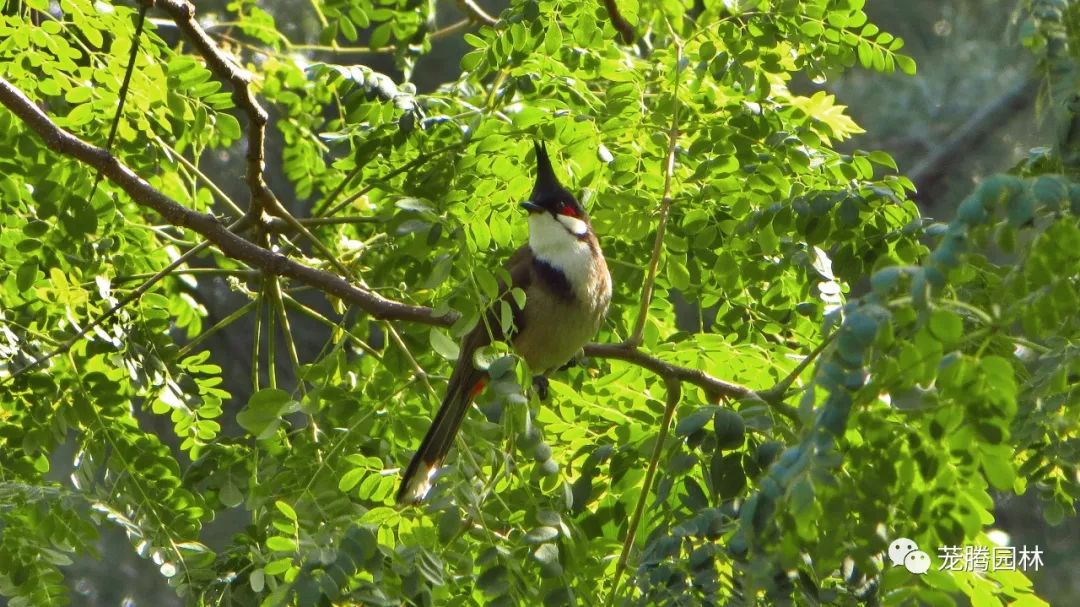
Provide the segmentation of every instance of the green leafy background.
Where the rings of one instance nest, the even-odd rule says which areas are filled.
[[[77,556],[95,554],[99,532],[119,529],[184,601],[196,604],[789,604],[1044,605],[1020,571],[907,573],[882,557],[891,539],[904,535],[922,546],[991,545],[995,502],[1010,494],[1036,494],[1049,524],[1073,516],[1078,490],[1076,363],[1080,198],[1066,141],[1010,172],[980,181],[947,224],[921,219],[910,182],[887,153],[837,147],[862,130],[835,96],[809,85],[854,69],[915,73],[902,41],[869,22],[861,0],[616,3],[640,39],[621,45],[602,2],[514,0],[491,25],[465,25],[458,33],[469,47],[452,79],[423,93],[409,80],[439,37],[436,2],[311,2],[294,9],[320,24],[317,43],[292,42],[293,27],[254,2],[240,0],[205,23],[213,41],[247,70],[280,150],[267,177],[280,198],[323,244],[317,248],[296,233],[252,231],[252,240],[394,299],[461,315],[450,328],[375,320],[349,304],[206,249],[69,347],[64,342],[202,239],[168,224],[76,160],[54,152],[10,111],[0,110],[0,360],[0,592],[13,606],[65,604],[74,599],[63,574]],[[139,8],[104,1],[7,1],[0,12],[0,74],[64,128],[97,146],[107,141],[134,43],[138,48],[112,152],[153,187],[191,208],[236,221],[250,203],[242,181],[249,125],[232,92],[162,11],[153,9],[141,38],[134,37]],[[755,398],[718,400],[684,383],[651,492],[642,490],[673,387],[641,366],[595,356],[552,378],[550,401],[538,403],[521,365],[490,351],[491,382],[426,507],[401,509],[392,504],[399,471],[427,426],[462,336],[498,294],[499,263],[527,238],[517,205],[532,188],[532,141],[547,141],[559,174],[588,207],[612,271],[615,298],[597,342],[623,342],[644,313],[641,352],[759,391]],[[1025,41],[1047,68],[1071,65],[1073,4],[1034,2]],[[338,62],[340,48],[360,46],[393,56],[397,80],[364,64]],[[656,296],[643,312],[640,297],[657,241]],[[639,527],[627,524],[644,499]]]

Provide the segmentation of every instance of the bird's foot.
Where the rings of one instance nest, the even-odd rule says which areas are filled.
[[[547,401],[549,396],[549,382],[546,376],[538,375],[533,377],[533,387],[541,401]]]

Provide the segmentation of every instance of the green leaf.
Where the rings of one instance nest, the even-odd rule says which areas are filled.
[[[692,434],[702,429],[708,422],[712,418],[714,409],[713,407],[705,407],[697,410],[685,417],[680,419],[675,428],[675,435],[682,437]]]
[[[360,481],[365,476],[367,472],[366,470],[359,468],[353,468],[339,478],[338,487],[339,491],[346,493],[350,492]]]
[[[279,512],[280,512],[287,518],[293,522],[297,522],[297,515],[294,509],[288,504],[280,500],[275,501],[275,506]]]
[[[982,468],[990,484],[999,491],[1011,491],[1016,476],[1012,460],[1012,449],[1007,445],[984,445],[980,447]]]
[[[24,235],[28,237],[37,238],[45,234],[51,226],[47,222],[35,219],[28,222],[24,225],[22,231]]]
[[[561,28],[556,20],[552,20],[548,24],[545,34],[544,41],[546,55],[555,56],[562,50],[562,33]]]
[[[900,54],[896,54],[894,57],[897,64],[901,71],[907,75],[912,76],[916,75],[916,64],[913,58]]]
[[[38,273],[38,266],[36,260],[31,259],[21,263],[16,272],[16,286],[21,291],[28,291],[37,279]]]
[[[958,343],[963,337],[964,329],[962,319],[954,313],[950,311],[942,309],[936,309],[931,314],[929,325],[931,332],[944,346],[949,347]]]
[[[233,482],[227,482],[221,489],[219,493],[219,499],[225,507],[234,508],[243,503],[243,495]]]
[[[16,250],[22,253],[29,253],[37,250],[42,247],[42,242],[35,238],[27,238],[20,241],[16,246]]]
[[[476,580],[477,587],[481,589],[487,597],[491,597],[500,596],[509,591],[510,587],[506,569],[503,565],[496,565],[483,572]]]
[[[670,284],[674,289],[685,290],[690,286],[690,275],[688,270],[684,263],[680,260],[673,257],[668,259],[667,266],[667,277]]]
[[[95,112],[91,103],[86,103],[74,107],[67,115],[65,120],[66,124],[69,128],[76,127],[89,123],[94,118]]]
[[[728,450],[742,447],[745,439],[745,423],[741,415],[729,409],[718,408],[714,417],[714,430],[717,440],[717,448],[721,450]]]
[[[457,359],[460,353],[460,347],[452,340],[440,329],[432,327],[429,332],[429,341],[433,349],[444,358],[452,361]]]
[[[533,552],[533,557],[540,566],[542,575],[549,578],[557,577],[563,574],[563,569],[559,560],[559,552],[558,547],[554,544],[547,543],[540,546]]]
[[[390,23],[383,23],[374,29],[371,34],[368,45],[372,50],[376,50],[386,46],[390,39],[390,37],[392,32]]]
[[[533,529],[525,536],[524,541],[531,544],[537,544],[547,542],[556,539],[559,535],[559,531],[555,527],[547,526],[542,526]]]
[[[298,548],[296,541],[292,538],[280,536],[274,536],[267,538],[266,543],[267,548],[276,552],[295,552]]]
[[[241,138],[241,128],[237,119],[229,114],[223,113],[217,114],[217,127],[222,137],[230,142]]]
[[[237,415],[237,423],[251,434],[260,439],[264,439],[273,435],[281,423],[281,416],[293,409],[295,404],[288,393],[282,390],[269,388],[258,391],[251,396],[247,404]]]
[[[485,51],[481,50],[475,50],[464,55],[461,60],[461,69],[465,72],[470,72],[476,69],[476,68],[484,58]]]

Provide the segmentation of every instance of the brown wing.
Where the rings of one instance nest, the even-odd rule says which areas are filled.
[[[503,280],[499,284],[499,295],[473,330],[463,338],[460,349],[461,355],[456,366],[461,367],[464,360],[471,368],[473,353],[478,349],[490,344],[494,341],[505,340],[513,334],[524,329],[524,314],[510,294],[512,287],[527,290],[533,281],[534,275],[532,250],[527,246],[523,246],[517,250],[503,266],[509,272],[511,281],[509,289]],[[508,301],[513,314],[514,326],[510,336],[503,334],[499,301]]]

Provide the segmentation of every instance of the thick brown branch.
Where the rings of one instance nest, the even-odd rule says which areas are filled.
[[[630,44],[634,42],[635,38],[635,33],[633,28],[625,19],[621,14],[615,0],[604,0],[604,4],[608,13],[610,22],[620,35],[624,44]]]
[[[248,140],[246,182],[251,195],[251,204],[248,213],[258,219],[262,210],[276,214],[280,205],[264,179],[265,149],[265,136],[268,114],[257,101],[250,85],[251,76],[247,71],[226,56],[195,19],[195,6],[186,0],[140,0],[144,5],[160,7],[169,14],[179,29],[205,60],[208,68],[219,78],[228,82],[233,90],[232,97],[235,103],[248,117]]]
[[[270,274],[285,276],[354,304],[377,319],[407,321],[439,326],[449,326],[457,319],[456,313],[437,315],[431,308],[406,304],[385,298],[373,292],[353,285],[337,275],[305,265],[243,239],[213,216],[188,209],[156,189],[103,149],[91,145],[58,127],[27,96],[0,77],[0,104],[4,105],[40,136],[50,149],[78,160],[96,169],[126,192],[136,203],[154,210],[174,226],[188,228],[200,234],[226,255]],[[593,357],[621,360],[652,371],[669,381],[685,382],[703,388],[711,401],[727,398],[761,398],[760,394],[744,386],[718,379],[700,370],[672,364],[625,344],[604,344],[590,343],[585,348],[585,354]],[[771,405],[784,416],[797,422],[797,414],[792,406],[774,400]]]
[[[138,204],[151,208],[175,226],[188,228],[203,236],[226,255],[269,273],[288,277],[355,304],[376,318],[391,320],[404,320],[445,326],[453,321],[453,317],[439,317],[429,308],[396,302],[352,285],[337,275],[310,267],[252,243],[232,232],[213,216],[188,209],[156,189],[103,149],[91,145],[57,127],[27,96],[0,77],[0,102],[9,109],[41,137],[50,149],[74,158],[96,169],[120,187]]]

